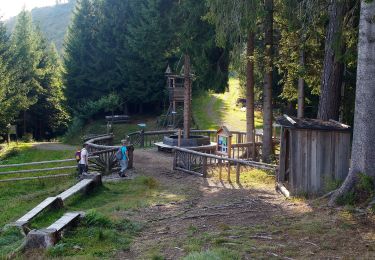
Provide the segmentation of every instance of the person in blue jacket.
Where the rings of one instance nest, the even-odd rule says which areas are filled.
[[[128,164],[128,157],[127,142],[126,140],[122,140],[122,145],[120,149],[121,149],[121,151],[122,157],[120,161],[120,165],[121,169],[119,174],[121,178],[122,177],[126,177],[126,173],[125,172],[127,168]]]

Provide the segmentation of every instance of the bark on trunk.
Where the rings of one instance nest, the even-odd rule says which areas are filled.
[[[253,144],[251,151],[251,156],[254,160],[255,156],[255,133],[254,110],[254,62],[253,58],[254,54],[254,35],[253,31],[248,33],[247,49],[247,53],[246,84],[246,120],[247,142],[252,142]]]
[[[303,118],[304,116],[304,102],[305,98],[304,89],[305,82],[303,77],[300,77],[298,81],[298,104],[297,117],[299,118]],[[301,49],[300,54],[300,65],[303,69],[305,66],[305,50],[303,49]]]
[[[341,47],[342,26],[344,14],[345,4],[344,5],[345,0],[331,0],[329,7],[329,22],[326,35],[325,48],[325,53],[322,77],[320,98],[318,112],[318,118],[324,120],[334,119],[335,120],[339,120],[339,116],[341,99],[341,88],[343,77],[343,63],[341,62],[342,46]]]
[[[266,63],[263,94],[263,133],[262,156],[262,160],[265,162],[270,162],[273,149],[272,148],[272,80],[273,66],[272,55],[273,33],[273,0],[265,0],[265,8],[266,12],[265,21],[265,55]]]
[[[359,31],[358,55],[357,76],[356,98],[355,105],[354,128],[352,149],[351,156],[351,167],[348,175],[342,186],[331,198],[329,204],[334,205],[338,198],[352,189],[355,183],[359,173],[363,173],[375,178],[375,120],[375,108],[374,104],[375,96],[375,19],[375,1],[367,2],[361,0],[361,7]]]
[[[190,64],[190,59],[189,55],[185,54],[184,59],[184,131],[183,135],[185,139],[189,138],[189,134],[191,123],[191,93]]]

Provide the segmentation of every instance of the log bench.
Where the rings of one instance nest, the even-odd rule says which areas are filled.
[[[63,201],[64,201],[75,194],[81,191],[86,192],[92,189],[96,186],[101,185],[101,175],[96,173],[94,174],[83,174],[84,179],[79,182],[67,190],[58,195],[54,197],[50,197],[46,199],[39,204],[34,208],[28,212],[14,223],[13,225],[21,227],[25,227],[28,223],[43,211],[51,207],[56,208],[63,208]]]
[[[29,232],[26,238],[25,249],[47,248],[53,246],[61,239],[61,235],[62,231],[75,225],[76,225],[79,220],[84,217],[84,212],[69,212],[66,213],[54,223],[45,229],[37,230],[33,230]]]

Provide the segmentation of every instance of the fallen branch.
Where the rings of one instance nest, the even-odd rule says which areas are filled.
[[[273,240],[273,238],[269,236],[256,235],[254,236],[250,236],[250,238],[255,239],[260,239]]]
[[[337,191],[337,189],[332,191],[331,191],[327,193],[322,196],[315,199],[315,200],[319,200],[323,199],[328,198]]]
[[[232,213],[233,212],[227,213],[220,213],[208,214],[204,214],[188,216],[182,218],[183,220],[186,219],[191,219],[205,217],[222,216],[227,216],[235,214],[240,214],[250,212],[258,212],[261,210],[257,209],[253,209],[255,210],[248,210]],[[261,212],[265,212],[267,211],[263,211]]]

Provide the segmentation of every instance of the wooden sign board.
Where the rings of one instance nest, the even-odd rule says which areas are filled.
[[[230,157],[231,155],[232,133],[224,126],[222,126],[217,132],[217,146],[216,153],[219,155],[227,156]]]

